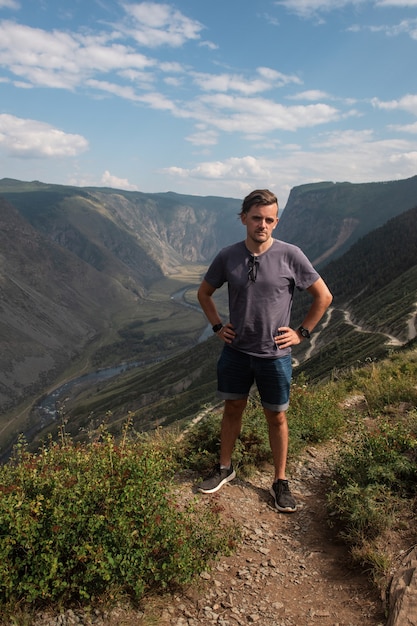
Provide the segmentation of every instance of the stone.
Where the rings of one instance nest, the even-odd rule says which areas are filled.
[[[397,570],[392,579],[390,587],[389,598],[389,614],[387,626],[417,626],[417,548],[413,548],[404,560],[402,566]]]

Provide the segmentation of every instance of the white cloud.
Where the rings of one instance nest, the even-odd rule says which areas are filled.
[[[287,75],[268,67],[258,67],[257,71],[262,77],[266,79],[274,86],[283,86],[287,84],[293,83],[298,84],[302,84],[301,80],[298,76],[294,75]]]
[[[402,125],[390,125],[387,127],[391,130],[407,133],[417,134],[417,122],[416,122],[412,124]]]
[[[374,130],[365,129],[358,131],[350,130],[342,131],[338,131],[327,133],[323,133],[316,138],[313,143],[313,148],[323,148],[332,149],[347,148],[349,149],[358,145],[368,145],[371,140],[372,142],[374,135]]]
[[[194,168],[187,170],[183,168],[168,168],[166,171],[173,174],[187,177],[191,176],[200,179],[213,179],[230,178],[238,180],[248,178],[259,177],[259,175],[265,176],[265,171],[262,169],[264,161],[255,158],[251,156],[247,156],[242,158],[233,157],[223,161],[207,162],[203,162],[199,164]]]
[[[14,157],[37,158],[64,157],[75,157],[88,149],[88,141],[80,135],[66,133],[46,123],[34,120],[20,118],[6,114],[0,114],[0,150],[4,151],[8,156]]]
[[[132,184],[126,179],[117,177],[112,175],[107,169],[102,176],[101,182],[104,186],[113,188],[117,189],[121,189],[133,191],[138,191],[138,187],[136,185]]]
[[[257,69],[257,73],[260,78],[249,79],[242,75],[224,73],[215,75],[203,73],[193,73],[194,82],[204,91],[211,91],[224,92],[235,91],[247,95],[251,95],[269,90],[275,87],[280,87],[290,83],[300,84],[301,80],[296,76],[285,75],[270,68],[262,67]]]
[[[160,93],[155,92],[146,94],[140,97],[140,101],[147,104],[152,108],[158,110],[166,110],[174,112],[172,113],[178,112],[176,106],[170,99],[166,97]]]
[[[0,0],[0,7],[1,9],[4,8],[8,9],[17,10],[20,8],[20,4],[17,1],[13,0]]]
[[[351,4],[358,5],[368,0],[278,0],[275,4],[283,6],[290,11],[295,13],[302,17],[310,17],[322,12],[327,12],[344,7]]]
[[[375,3],[376,6],[387,7],[417,7],[417,0],[376,0]]]
[[[318,101],[325,99],[330,99],[330,95],[325,92],[320,90],[307,90],[290,97],[289,99],[296,100]]]
[[[403,34],[407,34],[413,39],[417,39],[417,18],[411,18],[409,19],[405,19],[397,24],[367,25],[362,25],[356,24],[349,27],[347,31],[354,32],[359,32],[365,30],[369,31],[372,33],[383,33],[388,37],[395,37]]]
[[[3,20],[0,24],[0,64],[17,76],[25,79],[33,85],[57,88],[72,89],[81,84],[90,77],[114,71],[131,69],[139,71],[155,66],[155,61],[124,46],[110,41],[111,35],[107,39],[102,35],[93,36],[73,35],[58,31],[49,32]]]
[[[149,48],[155,48],[164,45],[168,45],[174,47],[178,47],[190,40],[198,40],[203,27],[198,21],[190,19],[174,8],[171,5],[152,2],[143,2],[136,4],[124,4],[123,6],[126,12],[133,20],[133,26],[129,22],[126,32],[137,41],[136,42]]]
[[[216,44],[212,42],[208,41],[202,41],[197,44],[201,47],[206,47],[211,50],[217,50],[219,46]]]
[[[295,13],[301,17],[308,18],[321,14],[346,7],[351,5],[356,6],[363,4],[370,4],[376,7],[401,7],[406,8],[417,7],[417,0],[278,0],[274,3],[279,6],[283,6],[288,10]]]
[[[220,130],[227,132],[254,133],[265,133],[277,130],[295,131],[300,128],[310,127],[334,121],[341,117],[340,112],[335,108],[325,104],[297,105],[288,107],[268,99],[236,97],[224,94],[201,96],[198,105],[194,103],[193,116]]]
[[[300,184],[300,179],[305,183],[325,180],[359,182],[401,179],[414,175],[417,170],[417,152],[415,148],[415,142],[395,139],[391,140],[379,140],[371,129],[358,132],[353,131],[324,133],[306,148],[295,145],[282,145],[277,153],[271,157],[247,156],[240,158],[231,158],[220,161],[203,161],[191,169],[174,167],[168,168],[165,172],[177,181],[184,181],[188,187],[193,186],[198,189],[202,182],[214,182],[219,195],[224,188],[229,196],[232,186],[236,189],[235,197],[246,191],[259,186],[269,187],[275,190],[280,200],[280,206],[284,207],[291,188]]]
[[[131,86],[125,86],[114,83],[98,80],[92,79],[86,81],[86,85],[87,85],[96,90],[99,90],[126,99],[126,100],[139,101],[139,97]]]
[[[212,130],[201,130],[186,137],[186,140],[194,145],[199,146],[209,146],[216,145],[218,141],[218,133]]]
[[[417,116],[417,94],[408,94],[397,100],[386,101],[382,101],[377,98],[372,99],[372,104],[375,108],[389,110],[401,110],[406,111],[413,114]]]

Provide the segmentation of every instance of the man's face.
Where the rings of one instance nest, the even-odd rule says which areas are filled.
[[[253,205],[247,213],[242,215],[241,218],[242,224],[246,225],[247,233],[247,237],[258,244],[266,243],[271,237],[274,229],[278,223],[278,207],[276,203],[268,205]]]

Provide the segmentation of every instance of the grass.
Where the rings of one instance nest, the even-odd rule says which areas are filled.
[[[354,371],[343,380],[342,385],[349,394],[360,393],[363,398],[363,409],[359,412],[353,410],[350,416],[351,433],[341,447],[333,463],[333,481],[328,498],[329,512],[340,527],[340,535],[350,547],[354,562],[369,570],[376,581],[387,574],[394,555],[390,554],[388,537],[391,532],[405,534],[402,520],[413,519],[417,498],[417,354],[416,349],[395,353],[380,363],[372,363]],[[407,529],[409,541],[416,543],[417,533],[412,531],[413,525]]]
[[[169,428],[142,435],[134,431],[129,423],[118,438],[103,427],[90,434],[90,441],[76,444],[63,429],[58,441],[49,440],[36,452],[30,453],[22,440],[16,448],[13,459],[0,468],[0,619],[10,620],[18,614],[27,615],[46,604],[57,607],[75,604],[90,608],[95,602],[125,600],[138,604],[145,595],[159,594],[187,584],[224,554],[230,554],[239,542],[239,534],[208,501],[188,498],[188,504],[180,501],[177,480],[179,469],[192,469],[197,480],[218,461],[220,414],[208,409],[205,418],[181,434]],[[353,562],[370,571],[375,580],[387,573],[392,563],[387,532],[402,533],[415,542],[405,521],[412,520],[417,496],[417,415],[416,404],[417,354],[415,350],[396,352],[386,359],[348,372],[337,382],[309,384],[300,378],[293,384],[291,409],[288,414],[290,433],[290,465],[307,444],[339,440],[339,452],[329,461],[332,473],[328,499],[329,518],[349,547]],[[256,394],[248,404],[243,428],[234,453],[234,463],[240,475],[245,477],[271,460],[266,422]],[[361,409],[343,400],[354,395],[363,398]]]

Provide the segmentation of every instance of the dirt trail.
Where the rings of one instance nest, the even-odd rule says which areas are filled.
[[[275,511],[269,491],[272,467],[257,473],[248,481],[237,478],[217,493],[209,496],[197,495],[201,499],[210,498],[223,510],[223,515],[233,519],[243,527],[243,541],[236,554],[220,560],[213,569],[182,594],[149,602],[137,623],[144,626],[153,623],[163,626],[233,626],[257,623],[262,626],[381,626],[386,623],[383,604],[376,589],[367,577],[350,568],[347,549],[328,525],[325,504],[328,475],[327,458],[329,445],[322,448],[309,448],[302,459],[291,466],[291,488],[300,506],[296,514],[284,515]],[[181,498],[193,497],[193,482],[190,477],[181,484]],[[123,614],[119,612],[106,622],[106,626],[132,622],[123,620]]]

